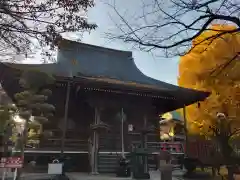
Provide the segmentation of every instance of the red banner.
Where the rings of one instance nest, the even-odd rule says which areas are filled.
[[[23,163],[24,161],[23,157],[9,157],[5,158],[7,157],[2,157],[0,160],[0,168],[21,168],[23,167]]]

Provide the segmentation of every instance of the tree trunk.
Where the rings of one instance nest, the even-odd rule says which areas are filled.
[[[235,161],[236,161],[234,157],[232,156],[234,151],[229,142],[230,137],[224,137],[226,138],[221,138],[219,141],[220,145],[224,160],[226,166],[228,171],[227,178],[229,180],[234,180],[234,173],[235,167],[234,169]]]
[[[6,128],[5,132],[3,136],[3,157],[6,157],[8,153],[8,142],[11,135],[11,129],[12,127],[8,125]]]
[[[11,129],[8,129],[12,127],[8,126],[7,127],[3,135],[3,156],[1,156],[5,158],[9,156],[8,151],[9,147],[8,149],[8,142],[11,135],[11,133],[10,135]],[[3,175],[4,177],[7,170],[7,168],[3,168]]]
[[[25,148],[28,138],[28,120],[26,120],[24,125],[24,129],[22,135],[21,144],[22,142],[21,147],[21,158],[22,156],[24,160],[24,152]],[[20,180],[23,168],[22,170],[22,168],[18,168],[17,171],[17,175],[16,180]],[[24,168],[24,165],[23,166]]]

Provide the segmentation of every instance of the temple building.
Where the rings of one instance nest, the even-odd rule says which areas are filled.
[[[16,72],[20,72],[28,70],[37,70],[51,74],[55,77],[55,84],[50,87],[53,92],[53,94],[49,100],[56,108],[55,116],[50,119],[48,123],[43,125],[43,129],[53,132],[51,137],[41,139],[39,145],[32,149],[26,148],[26,157],[34,157],[39,165],[43,164],[52,157],[58,155],[62,151],[71,158],[73,166],[72,171],[113,172],[116,164],[116,160],[121,153],[126,154],[130,152],[133,145],[141,144],[142,135],[142,131],[148,129],[150,132],[144,135],[146,144],[143,146],[151,148],[153,152],[159,151],[157,144],[160,141],[158,128],[159,126],[159,115],[191,104],[195,102],[204,100],[210,93],[183,88],[162,82],[149,77],[143,74],[136,66],[131,52],[111,49],[85,44],[64,39],[59,42],[58,51],[57,62],[49,64],[22,64],[0,63],[0,77],[2,86],[12,99],[15,93],[19,92],[20,88]]]

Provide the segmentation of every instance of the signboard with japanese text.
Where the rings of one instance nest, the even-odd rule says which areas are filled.
[[[0,168],[21,168],[23,167],[23,163],[24,161],[23,157],[2,157],[0,160]]]

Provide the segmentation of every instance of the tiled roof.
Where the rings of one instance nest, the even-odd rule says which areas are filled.
[[[83,79],[102,83],[115,84],[125,87],[133,87],[139,89],[140,92],[142,88],[143,89],[149,89],[150,93],[152,91],[166,92],[172,97],[178,96],[178,99],[180,99],[186,104],[190,104],[199,101],[204,100],[209,94],[209,93],[197,91],[190,89],[183,88],[160,81],[149,77],[143,74],[137,67],[132,57],[132,53],[128,51],[122,51],[101,47],[91,45],[67,40],[64,40],[60,42],[59,46],[57,62],[50,64],[22,64],[2,63],[2,65],[12,68],[25,70],[36,69],[40,71],[53,74],[59,77],[59,76],[68,78],[75,77],[79,77]]]

